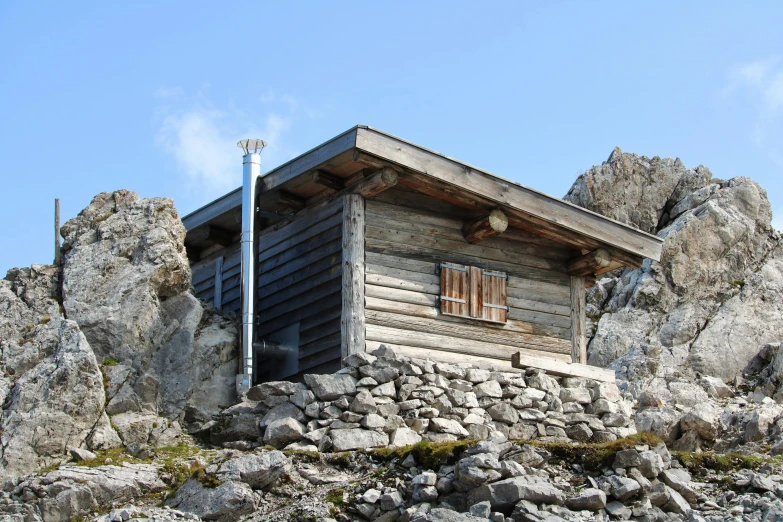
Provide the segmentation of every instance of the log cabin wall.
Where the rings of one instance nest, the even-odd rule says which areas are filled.
[[[298,370],[284,375],[275,367],[275,361],[258,360],[259,381],[284,379],[304,373],[329,373],[340,369],[341,350],[342,220],[343,200],[337,200],[325,207],[311,212],[282,227],[261,232],[257,242],[258,246],[257,339],[264,340],[279,340],[281,333],[295,328],[298,333]]]
[[[196,297],[212,305],[217,309],[239,313],[240,307],[240,299],[241,259],[240,246],[237,242],[214,253],[206,259],[199,261],[192,266],[192,282]]]
[[[474,356],[510,361],[512,353],[520,352],[571,362],[570,276],[566,272],[567,261],[574,253],[554,242],[511,228],[502,234],[472,245],[463,238],[462,229],[465,222],[465,211],[429,197],[395,188],[367,201],[365,207],[366,266],[365,289],[366,348],[370,351],[385,343],[405,355],[452,361],[469,361]],[[508,273],[507,288],[508,319],[505,325],[441,314],[438,300],[441,293],[439,267],[442,262],[473,266]]]

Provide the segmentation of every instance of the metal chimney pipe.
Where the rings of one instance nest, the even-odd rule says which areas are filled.
[[[245,153],[243,157],[242,215],[241,250],[241,292],[242,314],[242,330],[243,374],[238,378],[237,390],[240,394],[253,386],[254,364],[253,342],[254,338],[256,269],[255,265],[256,255],[254,243],[255,228],[257,182],[261,175],[261,163],[260,152],[267,144],[261,140],[248,139],[240,141],[238,145]]]

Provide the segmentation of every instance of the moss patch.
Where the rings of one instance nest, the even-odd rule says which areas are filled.
[[[106,357],[103,362],[103,366],[115,366],[118,364],[118,360],[114,358],[110,357]]]
[[[616,453],[621,450],[631,448],[637,445],[646,445],[653,447],[662,443],[662,439],[650,433],[641,432],[625,438],[606,443],[584,443],[580,444],[564,443],[545,443],[533,441],[528,444],[548,450],[557,461],[582,464],[585,468],[596,471],[611,465]]]
[[[468,448],[476,444],[479,441],[470,439],[450,442],[436,443],[425,440],[410,446],[395,448],[381,448],[370,450],[368,453],[383,460],[390,460],[397,458],[404,460],[407,456],[412,454],[416,461],[418,466],[427,469],[436,469],[442,465],[451,464],[457,461],[459,456]]]
[[[675,451],[671,453],[687,470],[695,475],[703,475],[706,471],[711,470],[722,472],[728,472],[743,469],[748,469],[755,470],[766,464],[770,464],[780,466],[783,462],[782,457],[771,457],[744,455],[733,453],[724,454],[706,453],[696,453]]]

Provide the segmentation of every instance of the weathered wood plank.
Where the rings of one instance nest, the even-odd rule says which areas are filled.
[[[425,273],[403,269],[389,267],[372,263],[367,258],[366,263],[366,269],[367,275],[375,275],[392,277],[436,286],[440,284],[440,278],[434,274],[434,268],[432,271],[433,273]],[[435,292],[428,293],[437,293],[437,289]]]
[[[572,276],[581,276],[592,275],[602,268],[608,267],[612,261],[609,253],[604,249],[597,249],[570,261],[568,265],[568,273]]]
[[[462,230],[439,223],[427,222],[435,220],[426,220],[427,214],[421,212],[403,216],[381,213],[377,212],[367,215],[368,224],[372,226],[410,232],[457,242],[461,244],[466,243]],[[482,246],[553,260],[564,267],[567,261],[574,256],[574,251],[561,245],[551,246],[544,246],[536,242],[524,241],[512,235],[506,235],[510,229],[507,229],[503,236],[485,237]]]
[[[544,270],[513,263],[492,260],[474,255],[467,255],[449,250],[439,250],[408,243],[402,243],[376,239],[368,234],[366,244],[368,250],[384,254],[403,255],[417,259],[439,263],[444,261],[502,271],[522,278],[567,285],[569,280],[567,274],[552,270]]]
[[[457,317],[441,314],[437,308],[432,306],[408,303],[366,296],[365,301],[365,309],[436,319],[443,321],[470,324],[484,328],[499,329],[525,334],[556,337],[570,342],[570,329],[508,319],[506,323],[489,323],[468,318]]]
[[[537,368],[542,369],[553,375],[568,377],[579,377],[592,379],[604,382],[615,382],[615,374],[613,370],[606,369],[582,364],[531,356],[526,353],[520,352],[512,355],[512,366],[519,368]]]
[[[416,304],[428,306],[437,306],[438,302],[438,295],[410,291],[393,288],[377,286],[370,284],[365,284],[365,296],[372,297],[405,303]]]
[[[337,319],[337,330],[339,330],[339,321],[341,314],[341,303],[337,303],[339,304],[330,308],[314,307],[319,312],[300,321],[300,336],[305,334],[310,329],[315,328],[324,323],[332,320]]]
[[[441,288],[440,284],[427,283],[389,275],[385,275],[374,273],[367,273],[365,279],[366,283],[378,286],[382,286],[432,294],[438,294]]]
[[[304,254],[312,252],[317,249],[322,247],[331,241],[340,239],[342,235],[341,225],[337,225],[280,253],[259,263],[259,273],[263,273],[268,272],[281,265],[298,258]]]
[[[366,252],[365,256],[367,264],[372,264],[389,268],[394,268],[406,271],[433,275],[438,273],[438,264],[433,262],[418,260],[386,254],[382,254],[375,252]]]
[[[296,299],[301,295],[311,290],[320,285],[342,277],[342,267],[337,264],[296,284],[289,286],[283,290],[271,294],[259,299],[257,309],[260,312],[267,309],[281,304],[290,299]]]
[[[570,356],[562,354],[542,351],[534,349],[522,349],[511,346],[473,340],[464,340],[450,336],[395,328],[383,326],[367,324],[366,340],[392,343],[421,348],[426,348],[498,359],[510,359],[513,354],[521,351],[532,356],[539,356],[543,354],[562,361],[570,360]]]
[[[339,290],[327,295],[303,307],[286,314],[277,317],[271,320],[259,319],[257,335],[263,336],[295,323],[305,321],[314,316],[313,310],[321,310],[341,306],[341,295]]]
[[[540,312],[519,308],[512,306],[512,303],[509,303],[508,318],[516,320],[560,327],[563,328],[570,328],[571,322],[570,317]]]
[[[329,336],[336,335],[336,339],[339,341],[341,333],[340,320],[339,315],[338,317],[323,323],[314,328],[310,328],[305,332],[300,332],[299,339],[299,343],[300,347],[304,346]],[[300,359],[302,356],[301,351],[300,353]]]
[[[365,318],[364,314],[365,280],[365,260],[364,256],[365,234],[365,222],[364,199],[360,194],[349,194],[344,197],[342,235],[343,266],[342,279],[342,294],[343,312],[341,318],[341,357],[343,358],[363,350],[365,346]],[[391,178],[384,181],[385,171],[378,178],[377,183],[388,183]],[[396,172],[392,178],[396,184]]]
[[[339,370],[341,366],[341,361],[339,353],[339,341],[333,346],[331,346],[311,356],[299,360],[299,373],[332,373]]]
[[[532,299],[526,299],[514,297],[511,293],[508,293],[507,301],[508,305],[516,308],[546,313],[550,314],[559,315],[566,317],[570,317],[570,305],[564,305],[552,304]]]
[[[236,234],[216,226],[210,225],[204,225],[188,232],[188,240],[205,241],[219,244],[224,247],[229,246],[236,242],[234,238]]]
[[[415,245],[442,252],[451,252],[476,257],[487,260],[511,263],[528,267],[566,273],[566,264],[560,261],[527,254],[479,245],[472,245],[464,241],[457,241],[440,238],[424,233],[419,233],[409,230],[399,230],[368,224],[367,233],[368,238],[409,245]]]
[[[586,321],[585,298],[586,297],[584,277],[572,276],[570,288],[571,292],[571,312],[570,316],[571,324],[571,346],[572,362],[586,364],[587,360],[586,337]]]
[[[558,283],[551,283],[527,278],[514,275],[510,275],[507,282],[509,288],[513,288],[538,294],[569,298],[570,294],[569,286],[570,284],[570,279],[562,278]]]
[[[394,220],[405,223],[411,223],[420,224],[424,226],[433,226],[452,231],[456,234],[460,234],[463,224],[463,219],[426,210],[404,207],[373,200],[367,200],[367,215],[368,223],[376,219],[380,219],[382,223],[387,220]]]
[[[342,221],[342,217],[340,213],[335,214],[315,223],[298,233],[293,235],[271,247],[260,249],[258,260],[260,262],[264,261],[293,247],[303,242],[321,234],[329,230],[334,227],[341,225]]]
[[[341,240],[337,239],[320,247],[268,272],[259,274],[259,285],[267,284],[268,282],[275,281],[280,278],[299,270],[320,259],[332,256],[339,257],[341,250]]]
[[[570,353],[570,341],[544,336],[526,334],[502,328],[491,328],[485,325],[478,326],[465,322],[449,321],[371,310],[366,310],[366,324],[407,330],[429,334],[439,334],[450,338],[454,342],[463,342],[470,340],[538,350],[555,353],[566,354]]]
[[[315,261],[285,276],[271,282],[267,282],[259,277],[258,292],[258,297],[261,298],[271,295],[293,285],[327,270],[336,270],[341,273],[341,256],[339,252],[337,254],[331,255]]]
[[[313,182],[324,186],[335,191],[342,191],[345,187],[345,180],[339,177],[322,170],[315,169],[312,174],[312,178]]]
[[[469,363],[479,368],[486,369],[493,371],[523,373],[525,370],[512,367],[509,361],[502,360],[464,354],[424,348],[419,348],[375,341],[366,341],[367,351],[370,352],[382,346],[382,345],[392,349],[397,355],[423,361],[427,360],[452,364]]]
[[[307,307],[314,302],[333,293],[339,293],[341,288],[341,281],[337,279],[323,284],[314,288],[298,299],[286,301],[278,306],[268,309],[262,311],[258,314],[260,322],[266,322],[274,319],[282,315],[287,314],[303,307]],[[309,313],[314,313],[312,309]]]
[[[508,218],[500,209],[493,209],[488,215],[479,217],[478,219],[466,223],[462,229],[462,233],[466,241],[471,244],[475,244],[505,232],[508,226]]]
[[[310,227],[315,223],[328,219],[329,217],[342,211],[342,199],[326,202],[320,205],[307,208],[292,216],[288,219],[266,228],[260,231],[258,243],[259,247],[259,251],[268,249]]]

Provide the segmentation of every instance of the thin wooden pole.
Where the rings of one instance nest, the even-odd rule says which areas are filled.
[[[60,249],[60,202],[59,198],[55,198],[54,232],[55,240],[55,247],[54,264],[57,265],[60,263],[61,250]]]
[[[214,308],[218,310],[222,309],[222,277],[224,258],[223,256],[219,256],[216,260],[215,265],[215,276],[214,289],[213,304]]]

